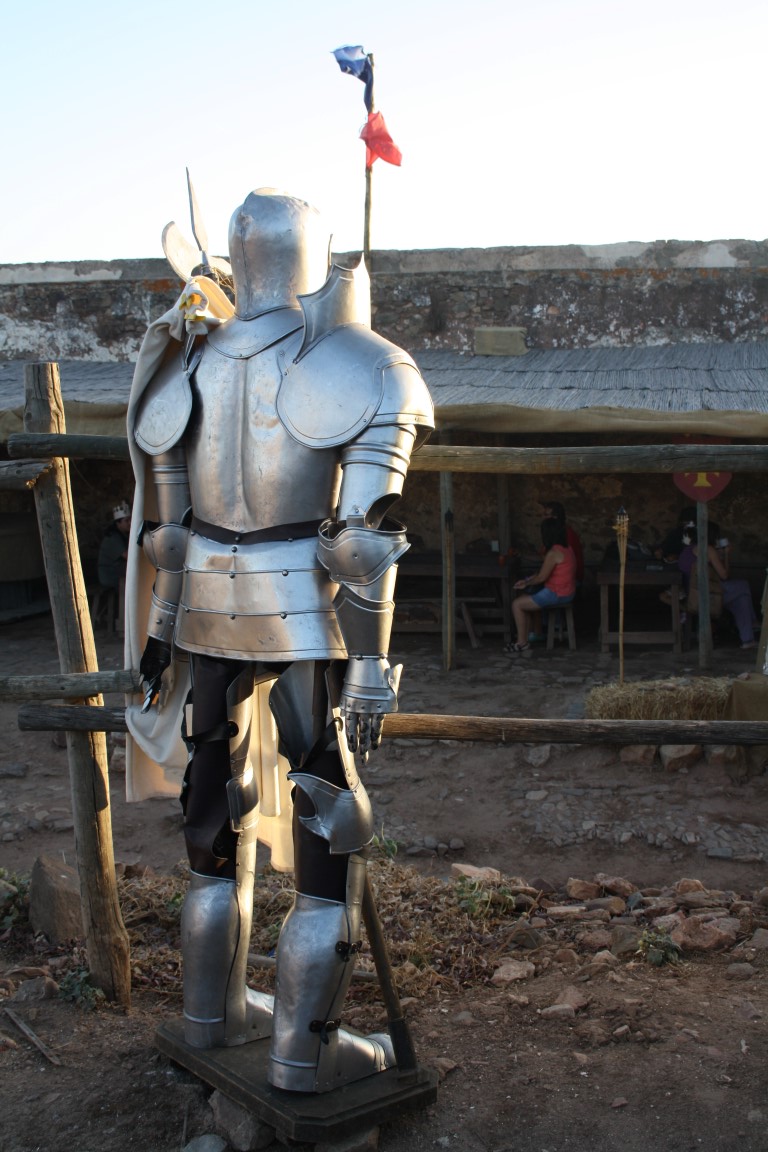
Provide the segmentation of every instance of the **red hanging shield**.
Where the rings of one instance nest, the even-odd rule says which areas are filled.
[[[696,502],[707,502],[718,496],[725,489],[732,478],[732,474],[728,472],[687,472],[673,474],[673,480],[675,484],[687,497]]]

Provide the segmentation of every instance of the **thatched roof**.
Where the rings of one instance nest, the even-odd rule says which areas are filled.
[[[526,433],[611,432],[650,433],[705,433],[756,439],[768,436],[768,341],[727,344],[677,344],[651,347],[533,350],[521,356],[475,356],[449,351],[425,351],[415,354],[435,402],[439,428]],[[68,431],[122,435],[133,364],[62,361],[60,371]],[[22,427],[24,375],[22,362],[0,363],[0,441]]]
[[[558,350],[533,350],[521,356],[475,356],[447,351],[426,351],[415,355],[431,390],[441,427],[506,432],[649,431],[699,432],[756,438],[768,435],[768,342],[747,342],[728,344],[681,344],[647,347]]]

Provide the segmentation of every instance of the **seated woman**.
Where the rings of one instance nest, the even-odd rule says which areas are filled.
[[[750,586],[745,579],[730,579],[729,574],[729,562],[730,546],[717,548],[711,539],[707,546],[706,554],[711,577],[713,571],[720,582],[723,606],[731,613],[739,634],[742,650],[757,647],[754,634],[759,621],[753,605]],[[683,575],[686,591],[691,583],[692,570],[699,557],[699,547],[696,527],[687,527],[683,539],[684,547],[679,557],[678,566]],[[709,536],[714,537],[717,533],[717,527],[709,524]]]
[[[576,574],[577,562],[573,549],[567,544],[567,533],[565,524],[555,519],[545,519],[540,526],[545,552],[539,571],[534,575],[516,582],[513,588],[521,590],[533,585],[544,585],[537,592],[517,597],[511,605],[517,633],[517,642],[506,645],[505,652],[510,655],[516,655],[529,649],[528,637],[529,625],[528,616],[545,609],[568,603],[574,598],[576,587]]]

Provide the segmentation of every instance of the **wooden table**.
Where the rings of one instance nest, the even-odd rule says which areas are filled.
[[[483,631],[503,631],[506,641],[512,636],[511,611],[512,585],[518,574],[517,558],[490,553],[455,553],[456,605],[473,647],[478,647],[477,634]],[[435,551],[407,552],[399,561],[398,589],[395,599],[400,604],[401,591],[413,577],[432,581],[432,588],[436,590],[443,573],[442,553]],[[480,617],[495,609],[501,617],[498,625],[486,623]],[[421,622],[413,625],[413,631],[439,630],[440,624],[431,625]],[[406,594],[403,598],[406,603],[410,597]],[[485,590],[491,595],[482,595]]]
[[[682,573],[678,570],[634,570],[626,569],[624,579],[625,588],[646,587],[668,588],[671,593],[671,628],[667,630],[651,631],[623,631],[624,643],[655,644],[671,644],[674,652],[682,653],[682,637],[679,590],[682,584]],[[608,653],[611,643],[619,642],[619,632],[609,630],[609,589],[620,584],[620,573],[617,569],[597,572],[597,582],[600,588],[601,626],[601,650]]]

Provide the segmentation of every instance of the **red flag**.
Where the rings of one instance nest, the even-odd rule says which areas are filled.
[[[373,112],[368,114],[368,119],[359,136],[366,142],[366,167],[370,168],[376,159],[380,157],[387,162],[397,166],[401,165],[402,155],[389,133],[381,112]]]

